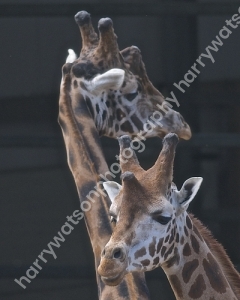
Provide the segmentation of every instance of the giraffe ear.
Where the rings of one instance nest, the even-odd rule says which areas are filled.
[[[119,89],[122,85],[124,80],[125,72],[124,70],[116,68],[113,68],[106,72],[95,77],[90,81],[84,82],[86,87],[88,91],[94,94],[97,94],[105,90],[107,90],[111,89],[115,90]]]
[[[103,183],[104,188],[106,191],[112,203],[113,203],[113,202],[115,198],[119,193],[122,187],[121,185],[116,182],[112,181],[108,181]]]
[[[182,211],[183,211],[187,210],[188,206],[192,200],[193,200],[199,189],[203,179],[202,177],[192,177],[185,181],[181,189],[178,193],[178,200]]]

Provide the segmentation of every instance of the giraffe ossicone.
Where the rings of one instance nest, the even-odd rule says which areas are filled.
[[[172,181],[175,150],[178,140],[177,135],[170,133],[163,139],[163,147],[154,166],[146,171],[142,169],[133,150],[133,154],[127,162],[122,163],[124,150],[129,149],[131,140],[127,135],[119,139],[120,149],[120,161],[122,172],[122,186],[116,183],[110,182],[104,183],[104,187],[112,201],[109,212],[114,226],[112,236],[103,251],[98,271],[103,281],[109,285],[118,285],[128,272],[137,272],[150,271],[158,267],[162,267],[168,278],[177,299],[240,299],[240,275],[235,269],[222,246],[213,238],[208,230],[196,219],[187,213],[187,209],[199,189],[202,182],[202,177],[193,177],[185,181],[180,191]]]
[[[75,108],[74,114],[78,116],[78,102],[80,97],[83,97],[93,118],[97,129],[100,134],[115,138],[123,135],[128,134],[132,137],[137,135],[140,131],[145,138],[156,136],[164,137],[168,132],[176,132],[180,138],[187,139],[191,138],[191,131],[189,126],[185,121],[179,112],[174,111],[170,102],[165,101],[163,96],[152,84],[148,78],[140,51],[136,46],[132,46],[120,51],[117,43],[117,38],[114,32],[112,20],[109,18],[100,19],[98,24],[99,34],[99,38],[92,25],[90,15],[85,11],[81,11],[74,16],[80,30],[82,39],[82,47],[79,58],[72,49],[68,50],[69,54],[67,58],[66,63],[63,67],[63,76],[68,74],[71,81],[71,98]],[[148,122],[155,123],[151,130],[146,130]]]
[[[67,59],[66,58],[66,63],[72,63],[77,59],[77,55],[74,51],[73,49],[68,49],[68,54],[69,52]]]

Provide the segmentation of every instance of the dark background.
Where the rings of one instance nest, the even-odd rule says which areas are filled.
[[[234,264],[240,267],[240,194],[239,190],[240,176],[240,63],[239,59],[240,45],[240,28],[232,29],[232,33],[217,53],[213,52],[215,63],[205,58],[205,68],[201,68],[201,73],[184,94],[177,90],[172,84],[180,81],[201,53],[206,53],[205,49],[230,17],[237,12],[239,4],[229,1],[195,1],[119,1],[35,0],[0,0],[0,75],[0,206],[1,249],[0,262],[0,300],[64,299],[98,299],[92,252],[84,222],[80,222],[59,249],[56,249],[57,260],[46,254],[48,261],[35,279],[24,290],[13,281],[24,276],[37,257],[58,232],[68,216],[80,206],[72,176],[67,166],[65,149],[60,129],[57,123],[59,86],[61,78],[61,68],[67,56],[67,49],[72,48],[79,53],[81,44],[79,31],[73,17],[80,9],[91,12],[95,29],[99,18],[108,16],[112,18],[120,49],[134,44],[140,48],[151,80],[166,97],[174,90],[181,106],[175,109],[180,111],[192,128],[193,138],[189,141],[180,143],[177,150],[174,179],[179,188],[186,179],[193,176],[201,176],[205,179],[199,193],[190,208],[212,231],[217,239],[223,244]],[[161,269],[147,274],[151,298],[164,300],[174,299],[166,279]],[[142,165],[148,167],[153,164],[161,148],[161,140],[153,139],[146,143],[146,149],[140,158]],[[114,161],[114,155],[118,153],[117,141],[104,138],[103,144],[109,164]]]

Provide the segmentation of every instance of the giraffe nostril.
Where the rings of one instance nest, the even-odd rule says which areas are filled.
[[[116,259],[121,259],[123,256],[123,254],[120,248],[115,248],[117,249],[114,249],[113,253],[113,257]]]
[[[102,256],[105,256],[105,247],[102,252]]]

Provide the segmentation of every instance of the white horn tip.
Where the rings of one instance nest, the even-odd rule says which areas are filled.
[[[73,63],[77,58],[77,56],[75,52],[73,51],[75,50],[69,49],[68,48],[68,52],[69,54],[66,60],[66,63]]]
[[[124,80],[125,72],[124,70],[117,68],[113,68],[115,69],[112,69],[105,73],[108,74],[110,77],[111,75],[112,80],[114,84],[113,85],[115,89],[119,89],[122,85]]]
[[[97,76],[87,83],[87,81],[85,84],[88,90],[96,94],[102,91],[111,89],[115,90],[119,89],[122,85],[124,81],[125,71],[121,69],[115,68],[114,68],[102,74],[97,75]]]

